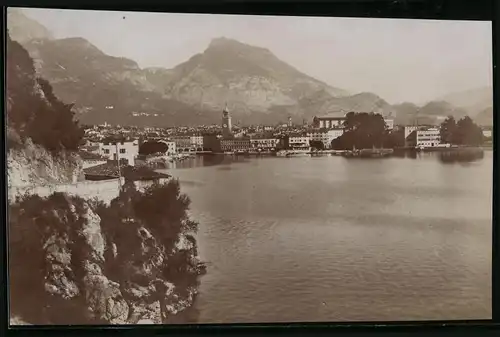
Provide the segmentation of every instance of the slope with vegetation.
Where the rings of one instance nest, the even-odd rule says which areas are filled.
[[[189,199],[180,193],[178,182],[172,180],[162,184],[154,184],[142,190],[137,190],[133,181],[129,181],[115,200],[108,206],[98,200],[89,201],[77,196],[55,193],[45,198],[35,195],[26,195],[9,201],[9,269],[11,324],[97,324],[136,323],[144,319],[156,323],[166,323],[193,303],[198,287],[198,277],[202,271],[198,258],[194,236],[197,225],[187,217]],[[71,182],[81,170],[81,163],[77,151],[83,135],[82,130],[74,118],[71,106],[60,101],[53,93],[49,83],[36,75],[33,62],[24,48],[7,35],[7,126],[9,187],[18,184],[33,184]]]

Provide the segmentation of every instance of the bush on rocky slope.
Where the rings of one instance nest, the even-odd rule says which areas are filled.
[[[89,202],[77,197],[56,193],[46,198],[28,195],[9,207],[9,258],[11,315],[33,324],[56,324],[135,323],[144,318],[157,323],[166,322],[173,316],[191,305],[197,292],[200,271],[196,242],[193,236],[198,226],[187,217],[189,199],[180,193],[178,182],[173,181],[163,184],[154,184],[143,191],[138,191],[133,184],[127,184],[119,196],[108,206],[98,201]]]
[[[65,150],[76,152],[84,134],[83,130],[74,119],[74,114],[72,110],[72,104],[66,104],[60,101],[53,93],[52,88],[48,81],[38,77],[35,71],[32,59],[24,48],[18,43],[10,39],[7,33],[7,51],[6,55],[7,73],[7,113],[8,137],[7,142],[9,150],[27,139],[31,139],[35,144],[40,145],[54,154],[58,154]]]

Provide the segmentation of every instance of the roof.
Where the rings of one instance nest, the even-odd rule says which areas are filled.
[[[108,159],[98,154],[93,153],[83,150],[82,150],[78,153],[83,160],[106,160]]]
[[[345,117],[345,113],[343,112],[332,112],[325,115],[319,116],[315,116],[315,118],[320,119],[344,119]]]

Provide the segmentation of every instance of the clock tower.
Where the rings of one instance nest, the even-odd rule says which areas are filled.
[[[231,115],[230,117],[230,115],[226,103],[224,110],[223,109],[222,123],[222,127],[223,137],[230,137],[232,133]]]

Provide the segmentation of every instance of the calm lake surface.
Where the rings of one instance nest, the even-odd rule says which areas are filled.
[[[201,278],[200,292],[195,305],[200,323],[221,323],[409,320],[491,319],[492,192],[493,152],[487,152],[483,160],[466,164],[443,164],[431,153],[414,158],[400,158],[363,160],[338,157],[264,158],[235,159],[218,157],[201,157],[176,164],[167,171],[180,180],[182,190],[192,199],[191,216],[200,223],[198,239],[201,258],[208,263],[208,273]]]

